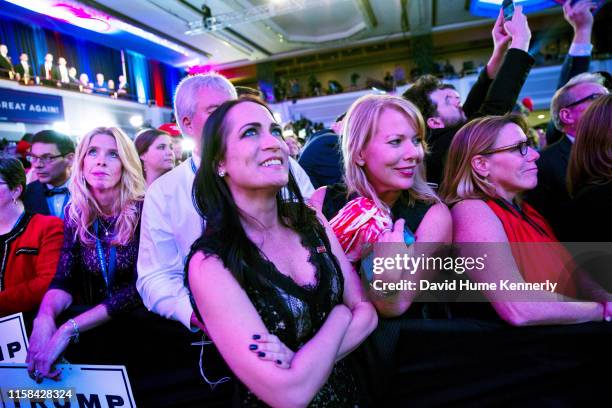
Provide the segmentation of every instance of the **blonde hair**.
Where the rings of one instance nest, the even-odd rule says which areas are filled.
[[[359,155],[368,145],[378,125],[379,117],[384,109],[394,109],[406,115],[413,128],[421,138],[421,144],[424,153],[428,150],[424,140],[425,130],[425,125],[421,114],[414,104],[400,97],[389,95],[365,95],[354,102],[349,109],[343,122],[342,133],[342,152],[344,161],[345,179],[348,195],[355,193],[373,200],[379,208],[390,209],[387,205],[380,199],[367,177],[364,168],[357,163]],[[413,186],[403,196],[408,199],[408,204],[413,205],[416,200],[428,202],[440,202],[440,200],[426,181],[423,163],[423,157],[418,158],[418,170],[415,174]]]
[[[71,202],[68,213],[69,221],[76,226],[75,240],[77,236],[84,245],[94,245],[96,237],[91,233],[91,228],[95,220],[101,216],[106,216],[92,194],[83,174],[83,162],[92,138],[97,135],[107,135],[113,137],[116,141],[118,153],[122,166],[119,197],[114,203],[112,214],[117,215],[115,230],[116,234],[111,243],[115,245],[125,245],[131,241],[136,231],[140,216],[139,207],[144,198],[145,190],[145,183],[139,157],[135,147],[133,143],[124,132],[114,127],[98,127],[86,134],[76,148],[74,167],[69,188],[71,195]]]
[[[441,184],[440,195],[448,206],[465,199],[484,199],[496,197],[496,189],[494,185],[474,171],[472,164],[472,158],[492,148],[501,130],[507,125],[513,123],[518,125],[526,134],[528,127],[524,119],[518,115],[511,114],[502,116],[488,116],[472,120],[460,129],[453,138],[448,152],[443,179]]]

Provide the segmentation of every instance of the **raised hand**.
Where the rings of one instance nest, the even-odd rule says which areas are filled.
[[[503,11],[500,7],[500,11],[495,22],[492,32],[492,37],[494,45],[494,52],[501,51],[505,50],[505,47],[510,43],[511,37],[506,31],[504,27],[504,20]]]
[[[572,5],[570,1],[566,1],[563,6],[564,19],[572,26],[575,32],[581,30],[588,29],[588,30],[592,29],[594,18],[592,12],[597,8],[597,3],[593,1],[580,1]]]
[[[504,30],[510,35],[512,39],[510,48],[519,48],[524,51],[528,51],[530,41],[531,37],[531,33],[526,16],[522,11],[523,9],[521,5],[515,7],[514,14],[511,20],[504,23]]]

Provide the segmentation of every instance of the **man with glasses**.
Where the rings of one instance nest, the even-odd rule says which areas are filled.
[[[551,116],[556,128],[565,134],[563,138],[543,151],[538,162],[538,186],[527,194],[527,200],[538,212],[546,218],[560,241],[564,241],[565,235],[563,217],[570,202],[570,198],[566,185],[566,176],[571,149],[575,139],[577,127],[584,112],[594,100],[609,93],[604,85],[605,81],[604,77],[598,74],[590,73],[584,73],[574,77],[554,94],[551,103]]]
[[[70,198],[68,187],[74,157],[75,147],[74,141],[68,136],[52,130],[46,130],[36,133],[32,139],[32,145],[30,153],[26,158],[32,163],[32,170],[35,174],[37,180],[28,184],[23,199],[26,210],[30,212],[56,216],[63,219],[64,209]]]

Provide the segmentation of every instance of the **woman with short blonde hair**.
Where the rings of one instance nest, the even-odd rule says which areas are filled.
[[[53,369],[53,364],[59,359],[71,341],[77,341],[81,332],[87,331],[105,323],[113,317],[137,307],[142,303],[135,287],[140,221],[145,185],[139,158],[133,143],[120,129],[99,127],[93,130],[83,137],[76,149],[74,168],[70,185],[71,201],[66,208],[64,231],[64,243],[56,273],[43,300],[34,324],[27,358],[29,375],[39,383],[45,377],[57,379],[61,371]],[[56,320],[72,303],[89,309],[56,327]]]

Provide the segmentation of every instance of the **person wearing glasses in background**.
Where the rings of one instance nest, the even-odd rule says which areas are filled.
[[[539,170],[537,187],[526,195],[526,199],[548,222],[559,239],[563,241],[568,240],[568,232],[564,220],[571,202],[566,183],[568,165],[571,151],[574,144],[578,126],[584,113],[594,100],[609,93],[604,84],[606,79],[599,74],[589,73],[584,73],[574,77],[554,94],[551,103],[551,116],[556,128],[564,133],[564,137],[556,143],[551,145],[542,152],[537,164]]]
[[[552,291],[532,291],[528,302],[514,294],[512,298],[500,298],[500,291],[484,291],[485,295],[500,318],[513,326],[569,324],[612,319],[612,304],[610,294],[572,272],[572,258],[558,241],[545,219],[531,206],[520,199],[521,194],[535,187],[538,182],[538,167],[536,162],[541,155],[531,146],[526,134],[528,127],[524,119],[515,115],[489,116],[474,120],[462,127],[451,143],[440,194],[450,208],[453,221],[453,242],[457,244],[462,257],[474,247],[469,244],[480,243],[476,251],[488,253],[483,269],[468,271],[467,276],[475,282],[500,282],[505,279],[516,283],[550,281],[558,284]],[[597,301],[580,302],[573,300],[580,295]],[[530,243],[530,245],[519,245],[515,243]]]
[[[37,180],[32,182],[27,185],[23,200],[26,210],[45,215],[52,215],[63,219],[64,209],[70,198],[70,194],[68,190],[69,180],[71,175],[75,149],[74,141],[68,136],[52,130],[45,130],[35,134],[32,140],[32,145],[30,153],[27,157],[31,164]]]

